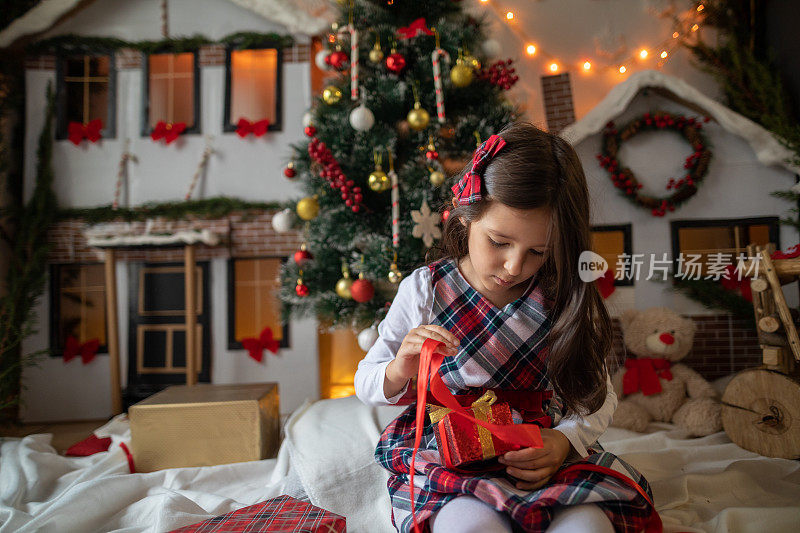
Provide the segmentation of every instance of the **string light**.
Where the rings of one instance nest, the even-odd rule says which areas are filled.
[[[697,12],[702,12],[705,8],[705,6],[703,4],[701,4],[696,7]]]
[[[558,64],[554,62],[549,65],[549,67],[550,71],[555,73],[556,72],[558,71]]]
[[[513,12],[509,11],[506,14],[506,19],[508,20],[512,20],[514,19],[514,15]]]
[[[583,68],[585,71],[589,71],[591,68],[591,64],[589,61],[585,61],[583,64]]]
[[[622,74],[624,74],[626,71],[627,70],[625,66],[623,65],[619,67],[619,72]]]
[[[662,59],[666,59],[668,56],[668,55],[667,51],[662,51],[660,55],[660,56]]]
[[[692,33],[693,32],[695,32],[699,29],[699,25],[695,23],[691,28]]]
[[[640,58],[642,59],[646,59],[648,55],[648,51],[646,49],[642,49],[639,53]]]
[[[535,45],[531,44],[530,44],[526,46],[526,51],[528,55],[532,56],[536,53],[536,49]]]
[[[675,39],[677,39],[679,36],[680,35],[679,32],[675,31],[674,33],[673,31],[672,37]]]

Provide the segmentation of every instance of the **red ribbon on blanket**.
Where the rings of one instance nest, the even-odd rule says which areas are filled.
[[[452,410],[451,416],[460,416],[487,429],[493,435],[506,442],[524,447],[543,448],[543,443],[539,426],[534,424],[499,425],[476,419],[467,413],[465,407],[461,406],[446,386],[438,372],[445,355],[437,351],[445,343],[428,338],[424,341],[421,351],[417,383],[417,399],[415,436],[409,471],[410,499],[412,518],[415,533],[420,533],[415,514],[414,493],[415,457],[420,445],[426,410],[427,393],[429,384],[434,398],[446,407]]]

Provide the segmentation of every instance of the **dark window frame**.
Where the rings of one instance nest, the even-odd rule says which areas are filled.
[[[116,55],[113,50],[106,50],[100,53],[80,53],[60,54],[56,56],[56,97],[55,101],[56,109],[56,129],[55,136],[56,140],[68,140],[68,129],[66,99],[66,89],[64,78],[66,61],[77,56],[108,57],[109,61],[108,99],[107,120],[103,126],[101,140],[116,139],[116,80],[117,76]]]
[[[201,83],[199,60],[199,50],[174,52],[170,51],[161,51],[143,54],[143,80],[142,97],[141,132],[141,137],[149,137],[154,129],[149,124],[150,95],[149,90],[149,77],[150,73],[149,64],[149,59],[151,55],[178,55],[184,53],[189,53],[193,54],[194,96],[193,108],[194,114],[194,125],[191,127],[187,127],[181,135],[201,133],[200,101],[201,93],[200,87]]]
[[[59,339],[58,336],[60,317],[60,293],[61,289],[60,280],[60,269],[64,267],[76,267],[101,265],[104,263],[94,262],[81,262],[77,263],[51,263],[49,267],[50,284],[49,291],[49,302],[50,306],[49,313],[49,341],[50,357],[63,357],[64,345],[63,339]],[[99,345],[96,355],[108,354],[108,343]],[[108,318],[105,314],[104,310],[106,334],[108,337]]]
[[[590,227],[590,232],[602,232],[621,231],[623,234],[623,253],[628,254],[628,256],[632,256],[633,252],[632,247],[632,223],[627,224],[607,225],[594,225]],[[627,272],[625,278],[620,280],[615,278],[614,283],[614,287],[627,286],[632,286],[636,283],[632,276],[629,276],[630,272]],[[616,264],[611,267],[616,274]]]
[[[228,299],[227,306],[228,310],[227,323],[227,338],[228,350],[243,350],[244,348],[240,342],[235,339],[235,313],[236,309],[235,294],[235,261],[240,260],[269,259],[276,259],[280,260],[282,265],[287,261],[287,257],[266,255],[268,256],[238,257],[232,257],[227,260],[227,285]],[[283,323],[283,331],[282,338],[279,345],[280,348],[291,348],[290,335],[290,327],[289,320]]]
[[[677,273],[678,269],[678,257],[680,253],[679,230],[683,228],[731,227],[738,225],[742,226],[765,225],[769,226],[769,241],[779,247],[780,243],[780,218],[776,216],[767,216],[765,217],[753,217],[722,219],[694,219],[674,220],[670,221],[670,235],[672,254],[673,273]]]
[[[232,124],[231,109],[231,99],[232,71],[231,64],[233,51],[248,50],[258,50],[275,49],[277,53],[276,74],[276,108],[275,113],[276,119],[274,123],[270,123],[267,131],[282,131],[283,119],[283,55],[284,48],[276,41],[267,41],[254,48],[238,48],[231,46],[226,46],[225,71],[225,95],[223,119],[223,132],[235,132],[237,128],[236,124]]]

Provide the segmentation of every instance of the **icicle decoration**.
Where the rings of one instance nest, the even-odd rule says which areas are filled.
[[[119,165],[114,198],[112,205],[112,210],[118,210],[123,180],[127,178],[127,163],[131,160],[136,161],[135,157],[129,151],[130,140],[126,138],[124,146],[125,147],[121,156]]]

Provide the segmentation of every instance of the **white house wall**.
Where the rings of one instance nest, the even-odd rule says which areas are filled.
[[[712,121],[703,125],[703,131],[712,151],[712,160],[707,174],[694,197],[664,217],[653,217],[648,210],[636,206],[623,197],[613,185],[606,170],[600,167],[596,158],[601,146],[601,134],[590,136],[575,147],[585,169],[590,192],[593,225],[632,224],[632,254],[645,254],[646,266],[652,253],[661,259],[663,252],[673,253],[669,221],[778,216],[785,217],[793,206],[790,202],[770,196],[769,192],[790,189],[795,183],[795,175],[781,168],[767,167],[758,162],[752,149],[741,137],[724,130]],[[677,134],[648,132],[633,137],[620,148],[619,159],[632,169],[644,186],[643,191],[658,196],[667,195],[666,185],[670,177],[680,178],[684,175],[683,163],[691,150]],[[708,309],[678,293],[670,291],[664,283],[644,278],[648,274],[644,271],[633,287],[618,287],[608,301],[614,315],[626,308],[647,308],[653,306],[665,306],[686,314],[719,313]],[[623,114],[614,120],[618,128],[648,111],[662,110],[689,116],[699,116],[696,112],[658,95],[640,93]],[[792,226],[780,225],[781,250],[798,243],[798,234]],[[796,306],[798,299],[796,284],[790,284],[785,291],[790,306]]]

